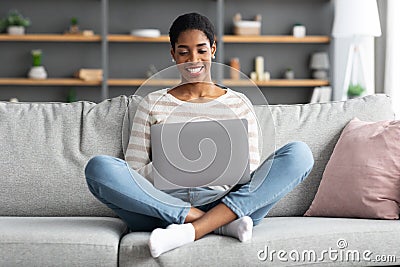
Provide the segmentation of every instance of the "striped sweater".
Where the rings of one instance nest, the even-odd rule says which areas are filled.
[[[248,123],[249,149],[250,171],[254,171],[258,166],[260,162],[260,157],[258,147],[258,126],[253,107],[250,101],[244,94],[236,92],[230,89],[225,89],[227,92],[223,95],[210,101],[201,103],[183,101],[176,98],[172,95],[168,93],[168,89],[161,89],[147,95],[139,104],[133,120],[131,133],[125,159],[130,166],[140,174],[153,183],[151,157],[150,128],[151,124],[184,122],[191,121],[232,119],[236,118],[247,119]]]

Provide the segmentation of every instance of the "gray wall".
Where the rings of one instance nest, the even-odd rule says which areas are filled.
[[[257,14],[262,14],[262,34],[281,35],[290,34],[292,25],[298,22],[306,25],[308,35],[330,35],[333,16],[333,4],[328,0],[270,0],[266,1],[254,0],[243,1],[239,0],[225,0],[225,33],[232,33],[231,21],[234,14],[241,11],[243,19],[250,19]],[[0,42],[0,59],[8,64],[0,64],[0,77],[25,77],[31,63],[30,50],[36,48],[42,49],[44,54],[43,63],[50,77],[70,77],[73,72],[80,68],[101,68],[101,43],[7,42]],[[194,1],[172,0],[167,1],[159,0],[142,1],[122,0],[112,0],[109,6],[109,33],[124,34],[135,28],[159,28],[163,34],[167,34],[170,25],[174,18],[183,13],[195,11],[207,15],[215,24],[216,20],[216,2],[212,0]],[[22,0],[1,0],[0,16],[4,17],[9,10],[15,8],[33,21],[32,26],[28,28],[28,33],[63,33],[67,28],[71,17],[78,17],[81,29],[91,29],[101,34],[101,5],[99,0],[38,0],[34,1]],[[294,68],[297,78],[310,78],[308,65],[310,54],[316,51],[329,51],[330,44],[225,44],[225,59],[223,63],[227,63],[231,57],[239,57],[243,73],[249,74],[252,70],[254,59],[258,54],[265,57],[265,69],[271,72],[272,78],[280,78],[287,67]],[[133,78],[144,77],[149,64],[153,64],[160,70],[172,64],[167,43],[109,43],[109,54],[110,78]],[[100,101],[100,87],[52,87],[0,86],[0,100],[6,100],[15,96],[22,101],[64,101],[70,89],[75,89],[78,99]],[[313,88],[260,88],[270,103],[308,103]],[[110,97],[122,94],[133,94],[136,88],[128,87],[110,87]]]

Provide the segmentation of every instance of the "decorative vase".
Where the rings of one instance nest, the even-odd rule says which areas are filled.
[[[295,78],[295,74],[293,70],[286,70],[284,74],[285,79],[293,79]]]
[[[305,37],[306,33],[306,27],[303,25],[295,25],[293,28],[293,36],[298,38]]]
[[[23,26],[9,26],[7,29],[8,34],[13,35],[24,35],[25,33],[25,27]]]
[[[32,66],[28,74],[28,77],[32,79],[46,79],[47,77],[47,73],[44,67],[45,66]]]

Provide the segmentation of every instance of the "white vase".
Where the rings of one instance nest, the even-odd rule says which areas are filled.
[[[46,79],[47,77],[47,73],[44,67],[42,66],[34,66],[33,68],[32,66],[28,74],[28,77],[32,79]]]
[[[306,33],[306,27],[303,25],[295,25],[293,28],[293,36],[298,38],[305,37]]]
[[[25,33],[25,27],[23,26],[9,26],[7,29],[8,34],[13,35],[24,35]]]
[[[284,74],[285,79],[293,79],[295,78],[295,74],[293,70],[286,70]]]

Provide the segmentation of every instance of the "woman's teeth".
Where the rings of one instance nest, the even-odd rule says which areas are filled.
[[[203,67],[201,66],[202,67],[191,68],[187,68],[188,71],[193,74],[196,73],[200,72],[201,71]]]

